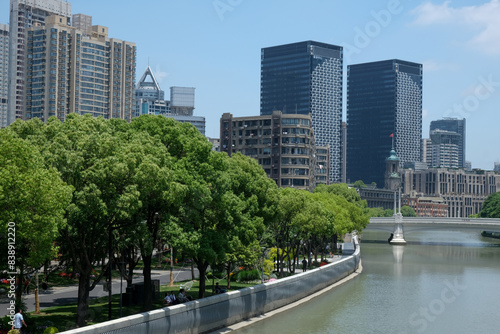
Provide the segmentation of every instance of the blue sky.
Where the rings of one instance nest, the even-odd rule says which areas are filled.
[[[290,0],[262,1],[252,0],[184,0],[180,1],[138,0],[72,0],[72,14],[81,13],[93,16],[93,24],[108,26],[110,37],[135,42],[138,50],[137,65],[137,81],[141,76],[149,63],[163,90],[168,91],[170,86],[188,86],[196,88],[195,115],[207,117],[207,136],[219,137],[219,118],[225,111],[237,116],[259,115],[260,49],[265,47],[307,40],[312,40],[344,46],[344,65],[396,58],[424,64],[423,105],[423,136],[428,137],[430,121],[448,116],[467,119],[467,160],[471,161],[474,168],[493,169],[493,161],[500,161],[500,0],[423,1],[395,0],[386,1]],[[0,0],[0,22],[8,23],[9,0]]]

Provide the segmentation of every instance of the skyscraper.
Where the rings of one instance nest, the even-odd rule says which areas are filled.
[[[343,47],[312,41],[295,43],[265,48],[261,49],[261,84],[260,111],[261,115],[272,115],[273,111],[280,110],[285,114],[311,114],[316,144],[322,146],[330,146],[330,167],[329,178],[330,182],[341,182],[341,133],[342,111],[342,87]]]
[[[431,134],[432,145],[448,144],[454,146],[449,148],[457,151],[458,160],[457,165],[452,167],[457,168],[465,167],[466,157],[466,119],[445,118],[440,120],[431,121],[430,126],[430,134],[435,133],[435,139],[433,139]],[[434,163],[434,167],[440,167],[440,164],[439,166]],[[436,136],[439,132],[441,136]],[[447,167],[445,164],[441,167]],[[442,152],[444,149],[444,145]]]
[[[366,183],[376,182],[380,188],[384,183],[385,160],[387,153],[391,148],[391,133],[394,137],[396,153],[400,160],[401,167],[405,162],[421,161],[420,149],[422,134],[422,65],[395,59],[347,66],[347,179],[351,182],[362,180]]]
[[[134,117],[138,117],[143,114],[151,114],[155,115],[162,114],[170,114],[170,102],[165,100],[164,92],[160,87],[149,65],[146,70],[135,87],[134,94],[135,108]]]
[[[16,118],[22,118],[24,109],[25,71],[26,67],[25,63],[26,59],[27,29],[39,25],[44,26],[46,17],[54,14],[63,17],[65,25],[70,23],[71,9],[71,5],[69,2],[60,0],[10,0],[10,27],[16,27],[10,29],[9,72],[9,83],[7,121],[7,125],[13,123]]]
[[[130,121],[132,116],[135,75],[136,48],[134,43],[108,37],[108,28],[100,25],[92,25],[90,33],[68,25],[66,18],[58,15],[46,17],[44,26],[35,26],[26,30],[28,38],[26,43],[27,65],[25,71],[25,119],[36,118],[46,121],[52,115],[63,121],[68,113],[73,112],[108,118],[120,118]]]
[[[8,90],[8,65],[9,43],[9,26],[4,24],[0,24],[0,128],[3,128],[7,126]]]

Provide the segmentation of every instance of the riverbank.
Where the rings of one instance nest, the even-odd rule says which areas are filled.
[[[327,287],[300,300],[280,308],[259,316],[251,318],[242,322],[214,331],[210,332],[210,334],[222,334],[229,333],[233,331],[241,329],[255,324],[263,320],[268,319],[273,316],[289,310],[298,306],[303,305],[309,302],[315,298],[355,278],[362,273],[363,269],[361,260],[358,267],[358,268],[355,272],[328,287]]]
[[[143,313],[111,321],[66,332],[91,334],[107,332],[120,333],[145,333],[152,334],[169,332],[176,333],[204,333],[227,327],[270,312],[296,302],[328,287],[350,275],[358,269],[360,260],[360,249],[356,237],[353,237],[353,244],[354,254],[343,257],[337,262],[298,274],[270,282],[239,290],[213,296],[206,298]]]

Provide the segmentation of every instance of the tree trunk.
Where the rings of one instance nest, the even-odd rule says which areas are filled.
[[[231,263],[228,263],[226,267],[227,277],[227,290],[231,289],[230,288],[231,278],[231,270],[232,266]]]
[[[151,272],[152,254],[148,254],[150,255],[144,255],[142,256],[144,265],[143,273],[144,279],[144,288],[143,311],[147,311],[151,310],[152,306],[152,291]]]
[[[86,321],[89,307],[89,299],[90,285],[89,287],[90,279],[90,271],[86,272],[81,272],[80,274],[78,286],[78,295],[77,314],[76,323],[77,327],[83,327],[86,325]]]
[[[206,283],[205,278],[206,272],[208,265],[208,263],[204,262],[200,260],[201,261],[196,261],[199,274],[199,293],[198,297],[199,299],[204,298],[205,294],[205,289]]]
[[[17,303],[20,304],[22,299],[22,294],[24,290],[24,278],[23,265],[20,265],[20,273],[18,274],[17,281],[17,288],[15,294]]]

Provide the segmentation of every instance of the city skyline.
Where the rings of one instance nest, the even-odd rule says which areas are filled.
[[[423,64],[424,77],[423,90],[423,137],[427,139],[430,121],[446,117],[467,118],[467,160],[472,161],[472,168],[493,169],[493,163],[500,160],[500,151],[495,145],[500,139],[500,133],[495,129],[500,117],[496,111],[500,103],[500,75],[495,63],[500,51],[497,41],[500,34],[500,24],[495,21],[500,12],[500,1],[455,1],[451,2],[367,1],[353,3],[281,1],[270,3],[218,0],[199,3],[192,1],[159,4],[137,6],[132,2],[105,2],[72,0],[72,14],[84,13],[93,17],[93,23],[108,26],[112,37],[133,42],[137,44],[137,68],[140,73],[149,63],[162,87],[177,86],[195,87],[197,94],[194,114],[207,118],[207,137],[218,137],[220,115],[229,111],[235,116],[259,115],[260,49],[267,47],[308,40],[338,45],[344,47],[344,81],[347,65],[398,58]],[[0,23],[9,23],[9,0],[0,0]]]

